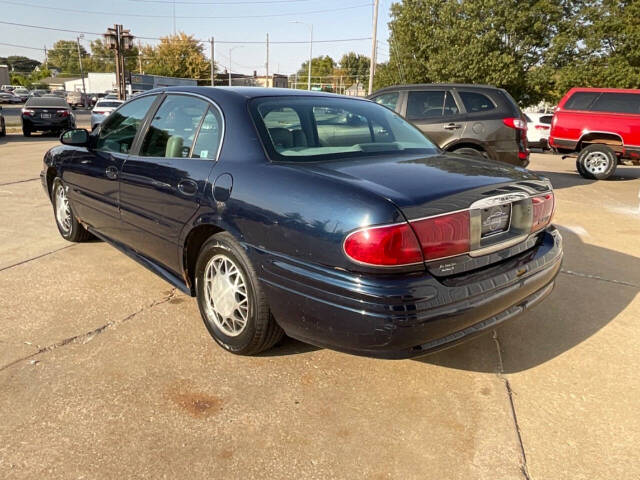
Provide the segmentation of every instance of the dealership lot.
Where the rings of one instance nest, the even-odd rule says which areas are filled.
[[[638,478],[640,466],[633,461],[640,438],[638,354],[640,335],[640,168],[620,167],[614,180],[594,183],[576,174],[573,161],[551,155],[533,154],[530,168],[552,179],[559,204],[555,219],[565,237],[565,262],[554,293],[540,306],[490,335],[417,361],[386,361],[355,357],[287,340],[274,350],[253,358],[232,356],[216,346],[203,326],[195,302],[101,241],[72,245],[60,238],[38,177],[44,152],[58,142],[52,137],[25,138],[14,133],[0,140],[0,380],[0,478],[186,477],[273,478],[517,478],[548,479]]]

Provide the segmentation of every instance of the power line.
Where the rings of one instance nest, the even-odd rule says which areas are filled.
[[[0,20],[0,24],[29,28],[64,32],[69,33],[82,33],[86,35],[90,35],[102,37],[103,33],[76,30],[49,27],[5,21]],[[327,40],[314,40],[314,43],[330,43],[351,42],[368,40],[372,37],[359,37],[357,38],[327,39]],[[266,41],[234,41],[216,40],[216,43],[227,44],[239,44],[246,45],[251,44],[262,45],[266,43]],[[309,40],[293,41],[274,41],[270,40],[270,44],[308,44]],[[135,35],[137,39],[146,40],[155,40],[159,41],[168,38],[166,37],[153,37],[139,36]],[[203,40],[194,38],[193,40],[202,43],[208,42],[208,40]]]
[[[105,11],[97,11],[43,6],[19,2],[18,5],[31,8],[35,8],[60,12],[97,15],[107,15],[111,16],[115,15],[125,17],[160,18],[191,19],[203,19],[207,20],[214,19],[236,19],[259,18],[264,18],[307,15],[333,12],[354,9],[371,6],[371,3],[361,4],[352,6],[302,12],[294,12],[267,14],[232,16],[208,16],[204,15],[188,16],[161,15],[124,13],[120,13]],[[0,1],[0,4],[16,5],[16,2],[6,1]]]
[[[34,50],[43,51],[43,48],[39,48],[27,46],[13,44],[0,42],[0,45],[13,47],[18,48],[29,49]]]

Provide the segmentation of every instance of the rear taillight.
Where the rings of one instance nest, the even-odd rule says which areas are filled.
[[[107,112],[102,111],[98,111],[94,110],[93,113],[95,114],[102,115],[106,113]]]
[[[67,117],[69,115],[69,111],[67,110],[57,110],[57,114],[62,117]]]
[[[35,113],[35,111],[31,109],[22,108],[22,114],[26,116],[33,116]]]
[[[523,119],[514,117],[509,117],[511,118],[503,118],[503,123],[507,126],[514,129],[521,130],[525,130],[527,129],[527,125],[526,123]]]
[[[549,130],[550,128],[550,126],[546,125],[537,125],[536,124],[535,129],[540,130]]]
[[[419,240],[425,261],[430,261],[435,259],[453,256],[468,252],[470,249],[470,214],[468,210],[460,212],[438,216],[410,222]]]
[[[352,233],[345,239],[344,250],[347,256],[356,262],[376,266],[396,266],[421,263],[423,259],[419,243],[413,231],[408,223],[394,225],[365,228]]]
[[[532,202],[533,217],[532,221],[531,232],[537,231],[547,226],[551,221],[554,211],[554,193],[549,193],[547,194],[531,198]]]

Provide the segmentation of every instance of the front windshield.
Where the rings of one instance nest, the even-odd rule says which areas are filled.
[[[271,159],[285,161],[320,161],[351,157],[369,156],[373,154],[429,154],[437,152],[437,148],[417,129],[391,110],[372,102],[354,99],[317,96],[301,97],[291,96],[257,98],[251,102],[250,109]]]

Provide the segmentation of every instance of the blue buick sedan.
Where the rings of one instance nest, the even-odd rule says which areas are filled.
[[[387,108],[363,99],[291,90],[247,88],[174,87],[150,91],[123,104],[93,133],[77,129],[63,133],[60,144],[46,153],[41,178],[61,235],[71,243],[99,237],[196,299],[207,330],[221,347],[236,354],[254,354],[273,347],[284,334],[312,344],[367,356],[406,358],[445,348],[489,329],[537,304],[551,292],[562,260],[562,238],[550,222],[556,205],[550,182],[526,170],[484,159],[444,154],[411,124]]]

